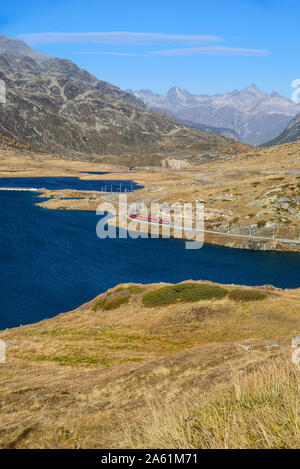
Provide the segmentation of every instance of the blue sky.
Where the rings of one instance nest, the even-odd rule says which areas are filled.
[[[156,92],[164,92],[174,85],[199,94],[214,94],[244,87],[254,82],[266,92],[277,91],[290,98],[292,81],[300,77],[299,55],[300,51],[300,0],[184,0],[126,0],[105,1],[101,0],[41,0],[13,1],[1,5],[0,18],[1,34],[22,39],[40,52],[72,60],[101,79],[126,89],[150,88]]]

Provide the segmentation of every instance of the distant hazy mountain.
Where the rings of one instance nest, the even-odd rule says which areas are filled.
[[[6,105],[0,105],[0,134],[37,150],[84,158],[105,157],[117,162],[130,162],[130,164],[158,164],[167,157],[190,158],[196,162],[204,158],[216,158],[221,154],[234,154],[244,149],[240,144],[224,137],[184,126],[162,114],[148,109],[142,101],[133,95],[97,78],[70,61],[40,55],[22,42],[1,36],[0,41],[0,79],[4,80],[6,85]]]
[[[150,90],[133,91],[134,95],[142,100],[148,107],[164,109],[173,113],[175,117],[187,121],[219,128],[227,128],[236,132],[240,140],[255,145],[259,145],[278,136],[286,127],[292,118],[300,112],[300,104],[295,104],[274,91],[269,95],[259,90],[257,85],[253,84],[242,90],[237,90],[224,94],[218,94],[213,96],[192,94],[188,91],[175,87],[171,88],[166,94],[155,94]]]
[[[197,122],[193,122],[181,119],[174,114],[174,112],[154,106],[149,108],[153,111],[159,112],[168,116],[175,120],[180,124],[184,125],[193,129],[203,130],[203,131],[212,133],[213,134],[221,135],[224,137],[231,138],[235,140],[239,140],[239,136],[235,131],[230,129],[226,129],[223,127],[213,127],[210,125],[201,124],[197,124]]]
[[[289,124],[287,127],[279,136],[272,140],[262,145],[264,147],[289,143],[300,140],[300,114],[298,114]]]

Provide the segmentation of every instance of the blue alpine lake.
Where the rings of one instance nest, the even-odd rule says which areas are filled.
[[[25,177],[23,178],[13,177],[7,178],[0,178],[0,188],[14,188],[39,189],[43,188],[49,190],[61,190],[65,189],[78,190],[97,191],[120,192],[136,190],[142,187],[132,181],[104,180],[86,180],[75,177]],[[86,174],[109,174],[107,173],[93,172],[85,173]]]
[[[259,252],[225,248],[206,244],[201,250],[186,250],[183,240],[169,239],[98,239],[96,235],[96,225],[100,218],[95,212],[48,210],[34,205],[41,200],[35,192],[0,191],[0,254],[1,258],[0,273],[0,329],[32,323],[73,309],[119,283],[126,282],[147,283],[164,281],[169,282],[178,282],[189,279],[249,285],[271,284],[284,288],[292,288],[300,286],[299,254],[283,252]],[[24,178],[21,178],[15,187],[24,187]],[[46,187],[44,179],[41,187]],[[3,178],[0,184],[3,187]]]

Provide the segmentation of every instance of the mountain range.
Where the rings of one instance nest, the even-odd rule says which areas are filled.
[[[244,89],[211,96],[207,95],[196,95],[178,87],[173,87],[165,94],[156,94],[149,90],[130,91],[133,95],[142,100],[151,109],[158,110],[167,114],[171,112],[174,117],[186,122],[228,129],[236,134],[238,139],[252,145],[260,145],[277,137],[288,126],[290,122],[300,111],[300,104],[296,104],[275,92],[268,94],[260,90],[256,85],[252,84]]]
[[[182,125],[175,120],[147,108],[143,101],[132,94],[97,78],[70,61],[42,55],[38,53],[21,41],[0,36],[0,77],[6,84],[6,105],[0,105],[0,133],[7,138],[16,139],[20,144],[29,145],[32,149],[45,152],[53,152],[76,158],[93,158],[120,163],[127,161],[131,164],[160,164],[165,158],[174,157],[187,158],[196,161],[204,157],[216,157],[223,152],[233,154],[243,150],[243,146],[233,140],[211,133]]]
[[[294,142],[300,140],[300,112],[289,124],[287,127],[279,136],[261,146],[265,147],[284,144]]]
[[[187,120],[181,119],[178,117],[171,111],[164,109],[153,107],[152,110],[156,112],[159,112],[175,120],[180,124],[189,127],[208,132],[223,136],[232,139],[239,140],[239,136],[234,130],[226,128],[220,127],[216,127],[189,121]]]

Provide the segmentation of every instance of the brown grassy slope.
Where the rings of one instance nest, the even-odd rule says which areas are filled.
[[[146,420],[142,416],[134,426],[127,426],[127,432],[125,438],[126,445],[132,448],[138,447],[166,449],[170,448],[227,449],[251,449],[255,448],[262,449],[298,449],[300,440],[299,426],[300,422],[299,407],[299,398],[300,384],[299,371],[280,353],[279,356],[255,365],[250,371],[247,367],[243,370],[231,369],[228,383],[216,387],[213,391],[200,395],[195,392],[179,403],[166,400],[149,404]]]
[[[230,425],[230,415],[235,416],[234,406],[230,409],[232,395],[230,377],[242,371],[252,383],[257,382],[256,392],[260,393],[264,385],[258,374],[261,366],[267,367],[270,378],[268,384],[277,401],[275,414],[273,400],[264,399],[265,416],[264,427],[270,435],[276,426],[276,437],[263,440],[244,434],[244,439],[232,439],[232,445],[248,447],[281,445],[292,446],[299,442],[289,426],[283,427],[280,437],[278,423],[280,402],[275,384],[275,378],[283,385],[285,380],[285,357],[289,355],[290,338],[300,331],[300,290],[287,291],[259,288],[268,295],[264,300],[253,302],[236,302],[226,297],[220,300],[214,300],[180,303],[162,307],[147,308],[142,305],[142,295],[158,286],[143,286],[143,292],[127,290],[128,285],[122,285],[125,290],[113,289],[107,298],[114,299],[124,295],[129,297],[128,303],[111,310],[95,309],[95,305],[104,295],[72,312],[33,325],[1,332],[0,337],[11,345],[7,350],[7,363],[0,366],[0,447],[5,448],[53,448],[168,447],[228,446],[229,436],[225,440],[217,428],[222,427],[222,414],[218,417],[215,408],[224,409],[224,404],[220,402],[219,385],[225,386],[227,399],[225,419]],[[205,442],[203,438],[203,428],[199,426],[205,410],[204,422],[211,421],[212,437]],[[244,425],[255,421],[257,403],[245,411]],[[251,352],[238,347],[239,343],[252,346]],[[157,423],[167,420],[163,434]],[[266,347],[275,342],[283,349]],[[296,398],[291,387],[291,399]],[[184,418],[187,428],[181,423]],[[206,403],[213,398],[213,404]],[[240,418],[243,408],[241,403]]]

